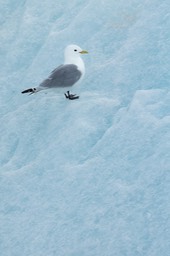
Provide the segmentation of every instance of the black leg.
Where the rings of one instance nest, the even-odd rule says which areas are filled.
[[[65,97],[70,100],[74,100],[79,98],[80,97],[75,95],[77,94],[70,94],[70,92],[68,90],[66,94],[65,92]]]

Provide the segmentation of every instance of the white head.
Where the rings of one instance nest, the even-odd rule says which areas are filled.
[[[69,64],[70,62],[70,64],[73,63],[73,64],[77,62],[78,60],[79,59],[80,59],[82,54],[85,54],[89,52],[86,51],[81,49],[79,46],[75,45],[68,45],[65,50],[65,63]]]

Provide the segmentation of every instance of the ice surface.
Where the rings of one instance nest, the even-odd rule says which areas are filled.
[[[170,74],[170,41],[169,30],[170,26],[169,1],[147,0],[143,1],[133,0],[126,1],[100,0],[83,1],[79,0],[66,1],[46,0],[0,0],[0,90],[0,135],[0,256],[7,256],[158,256],[169,256],[170,252],[169,234],[170,196],[170,94],[169,86]],[[86,75],[80,87],[74,92],[80,95],[80,100],[67,102],[63,95],[48,92],[47,94],[41,93],[28,97],[19,93],[24,89],[37,85],[57,66],[63,62],[63,50],[69,43],[75,43],[89,51],[89,55],[84,57],[86,68]]]

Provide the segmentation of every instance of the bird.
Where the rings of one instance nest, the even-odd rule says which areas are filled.
[[[66,99],[73,100],[77,99],[80,97],[78,95],[70,93],[69,88],[76,84],[82,80],[85,74],[85,66],[83,61],[81,57],[82,54],[86,54],[89,52],[85,50],[83,50],[77,45],[71,44],[73,45],[69,45],[65,48],[64,55],[64,63],[53,70],[47,79],[43,80],[37,87],[27,89],[21,92],[22,94],[29,93],[29,95],[34,94],[40,91],[48,89],[65,89],[68,91],[64,93]]]

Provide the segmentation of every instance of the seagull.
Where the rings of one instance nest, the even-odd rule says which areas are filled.
[[[43,90],[50,89],[66,89],[67,87],[67,91],[68,92],[64,93],[66,99],[73,100],[80,98],[75,94],[71,94],[68,88],[71,87],[81,80],[84,76],[85,72],[85,66],[83,61],[81,57],[82,54],[86,54],[89,53],[85,50],[82,50],[79,46],[75,45],[68,45],[65,49],[64,55],[65,57],[64,64],[63,64],[59,66],[51,72],[50,76],[39,84],[40,85],[34,88],[30,88],[23,91],[21,93],[25,94],[26,93],[33,94]]]

